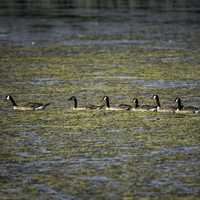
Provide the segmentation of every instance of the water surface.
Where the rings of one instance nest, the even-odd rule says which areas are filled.
[[[134,97],[138,97],[141,103],[152,104],[152,94],[159,94],[162,106],[175,105],[174,99],[178,96],[182,97],[184,105],[200,106],[200,60],[199,47],[200,19],[199,14],[200,6],[199,1],[153,1],[86,1],[61,1],[57,1],[46,3],[42,1],[13,1],[1,1],[0,12],[0,105],[1,124],[0,143],[1,148],[0,157],[0,194],[2,199],[67,199],[71,200],[86,199],[191,199],[199,199],[200,187],[200,142],[199,133],[200,115],[188,114],[154,113],[137,113],[125,111],[109,112],[104,110],[98,111],[75,111],[71,110],[72,104],[66,100],[73,95],[77,96],[80,105],[84,106],[89,103],[98,104],[102,102],[102,96],[106,95],[110,97],[112,106],[128,102]],[[18,104],[22,104],[29,101],[50,102],[50,106],[45,111],[31,112],[14,112],[9,103],[3,99],[9,94],[13,95]]]

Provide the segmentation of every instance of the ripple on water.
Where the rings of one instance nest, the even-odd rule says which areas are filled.
[[[36,78],[32,79],[31,84],[38,85],[50,85],[48,86],[63,84],[67,82],[64,80],[58,80],[53,78],[47,77],[43,78],[45,77],[34,77]]]
[[[199,147],[197,146],[176,146],[178,147],[166,148],[166,147],[155,151],[149,152],[146,156],[164,155],[174,155],[178,153],[190,154],[194,154],[198,152],[199,152]]]
[[[179,181],[174,178],[175,180],[168,178],[163,178],[156,180],[152,180],[150,184],[152,186],[156,188],[167,187],[170,185],[170,186],[174,186],[172,187],[178,192],[176,193],[187,194],[194,194],[199,192],[199,189],[194,187],[190,187],[188,184],[188,186],[183,183],[184,182]]]
[[[97,85],[98,83],[100,87],[101,86],[103,85],[107,82],[117,80],[126,81],[127,84],[132,85],[142,86],[148,88],[156,88],[160,89],[161,88],[165,89],[172,88],[195,88],[200,87],[200,80],[148,80],[136,79],[136,77],[132,76],[124,75],[106,76],[102,76],[96,75],[94,80],[92,81]],[[48,77],[36,77],[30,81],[31,84],[36,85],[47,85],[47,86],[68,84],[82,84],[91,85],[91,81],[85,80],[79,81],[81,80],[60,80]],[[23,82],[17,82],[17,84],[21,84],[25,82]]]
[[[197,194],[200,192],[200,188],[192,184],[190,180],[197,179],[199,171],[198,173],[197,167],[200,166],[199,161],[191,157],[191,155],[199,155],[199,146],[178,146],[176,147],[162,148],[156,151],[148,152],[148,154],[145,154],[145,157],[150,157],[150,159],[155,159],[154,170],[158,175],[153,179],[149,181],[148,186],[154,188],[159,189],[163,193],[174,192],[184,194]]]
[[[143,45],[149,43],[149,41],[145,40],[127,40],[123,39],[125,40],[72,40],[64,41],[64,44],[67,45],[71,46],[72,45],[104,45],[102,46],[107,45],[128,45],[126,44],[131,45],[129,44],[138,45]]]
[[[110,180],[108,177],[104,176],[94,176],[88,177],[90,176],[82,176],[81,179],[86,180],[88,180],[96,182],[106,182]]]
[[[160,80],[152,81],[136,80],[138,81],[134,81],[132,82],[140,85],[143,85],[144,87],[159,88],[184,88],[182,87],[193,88],[198,87],[200,86],[200,82],[199,80],[185,81],[176,81]]]
[[[115,190],[116,189],[120,187],[120,183],[119,182],[114,180],[114,179],[109,178],[105,176],[83,176],[79,178],[84,181],[88,181],[89,182],[91,187],[94,189],[95,189],[100,186],[103,185],[105,185],[109,183],[109,187]]]
[[[105,79],[106,81],[119,79],[123,81],[124,80],[128,83],[126,84],[142,86],[148,88],[161,88],[165,89],[170,88],[184,88],[182,87],[189,88],[193,88],[200,87],[200,80],[188,80],[184,81],[178,80],[180,81],[174,80],[146,80],[136,79],[136,77],[125,75],[122,75],[118,76],[105,76],[107,77],[102,76],[98,76],[95,78],[100,79]]]
[[[17,135],[24,139],[22,139],[18,140],[17,143],[18,146],[23,146],[27,147],[27,150],[23,149],[23,151],[16,152],[16,155],[24,158],[28,158],[34,156],[36,155],[34,154],[47,154],[51,153],[45,146],[47,143],[44,138],[43,138],[38,134],[35,132],[31,132],[31,131],[29,132],[19,132]],[[32,146],[32,150],[30,151],[28,147]]]
[[[54,199],[65,200],[78,200],[79,198],[73,196],[65,193],[66,192],[59,191],[50,187],[49,185],[41,184],[34,184],[33,187],[42,195],[40,196],[44,195],[45,200],[47,195]]]

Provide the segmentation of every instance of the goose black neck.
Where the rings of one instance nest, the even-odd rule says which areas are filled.
[[[156,105],[157,107],[161,107],[160,101],[158,96],[156,96],[155,99]]]
[[[177,103],[179,111],[180,110],[182,110],[184,106],[183,105],[180,99],[179,99]]]
[[[139,107],[139,103],[138,100],[135,100],[135,104],[134,107],[137,108]]]
[[[17,105],[13,98],[12,97],[11,95],[10,98],[9,98],[13,106],[17,106]]]
[[[106,98],[106,104],[107,108],[110,108],[110,105],[109,98]]]
[[[78,106],[78,102],[76,98],[73,98],[74,102],[74,108],[77,108]]]
[[[157,107],[161,107],[161,105],[159,99],[156,99],[156,101]]]

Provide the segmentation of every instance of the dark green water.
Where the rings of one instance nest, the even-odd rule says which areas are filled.
[[[174,99],[178,96],[182,97],[184,105],[200,106],[200,36],[200,19],[199,15],[200,5],[199,1],[118,1],[48,1],[27,1],[8,1],[0,1],[0,129],[0,199],[18,200],[25,199],[110,199],[114,200],[119,199],[129,200],[136,199],[199,199],[200,189],[200,114],[145,113],[122,111],[73,111],[71,103],[66,100],[74,94],[78,99],[81,106],[89,103],[98,104],[104,95],[110,96],[112,105],[123,103],[129,103],[131,97],[138,97],[140,101],[148,104],[152,103],[151,96],[155,93],[159,94],[163,106],[174,105]],[[52,104],[45,110],[36,112],[15,112],[4,99],[7,94],[12,95],[19,104],[31,101],[43,102]]]

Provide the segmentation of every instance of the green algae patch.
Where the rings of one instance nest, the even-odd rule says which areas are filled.
[[[65,37],[65,40],[89,40],[94,41],[98,40],[103,41],[122,40],[143,40],[144,38],[144,36],[140,34],[111,34],[113,35],[105,34],[100,34],[102,35],[96,34],[97,35],[93,34],[88,35],[84,34],[78,34],[76,35],[69,35]]]
[[[72,103],[67,100],[72,95],[77,96],[80,107],[89,104],[101,104],[103,95],[108,95],[111,100],[111,105],[116,106],[122,103],[130,104],[133,97],[138,97],[140,103],[152,104],[152,94],[159,94],[162,106],[175,105],[174,99],[178,96],[182,97],[185,105],[194,105],[199,106],[199,52],[194,51],[162,49],[154,50],[128,45],[111,47],[77,46],[73,47],[54,45],[55,46],[26,48],[18,47],[7,49],[9,55],[1,52],[0,69],[1,82],[0,87],[2,101],[0,101],[1,126],[0,141],[1,150],[0,154],[1,166],[0,180],[1,192],[7,199],[31,199],[36,199],[42,196],[44,199],[63,198],[88,199],[92,196],[96,199],[140,199],[154,199],[162,196],[162,199],[181,199],[178,194],[184,194],[186,199],[196,200],[199,190],[199,144],[200,138],[199,134],[200,114],[182,114],[162,113],[96,110],[76,111],[72,110]],[[11,94],[19,105],[30,102],[52,103],[43,111],[14,112],[10,103],[3,100],[6,94]]]

